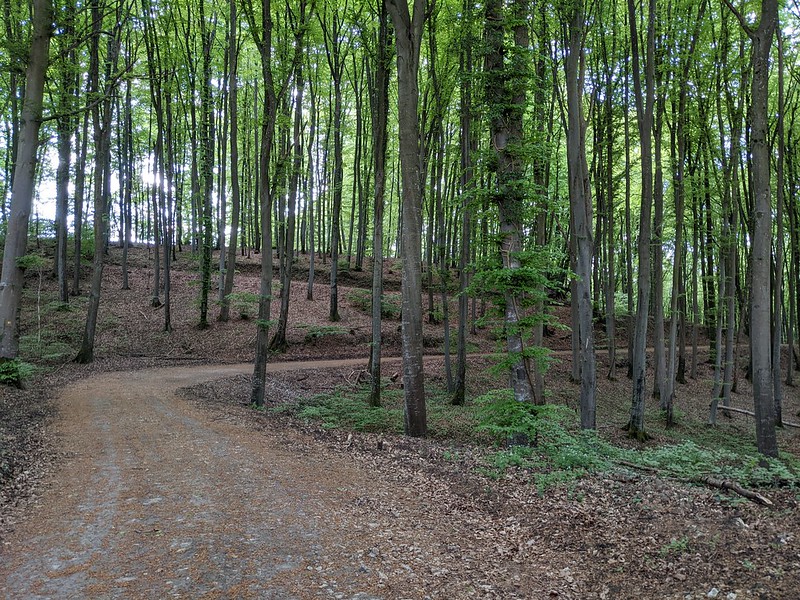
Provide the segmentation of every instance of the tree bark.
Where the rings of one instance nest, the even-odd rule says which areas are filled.
[[[26,253],[29,217],[32,207],[44,89],[44,82],[49,60],[49,49],[52,32],[52,6],[49,0],[33,0],[33,32],[26,75],[25,95],[22,104],[20,134],[14,174],[10,213],[8,217],[0,286],[0,362],[17,359],[19,351],[19,312],[24,280],[24,269],[18,262]]]
[[[572,303],[577,305],[578,321],[573,323],[573,334],[577,337],[579,349],[578,354],[579,365],[581,428],[593,430],[596,426],[596,409],[595,390],[596,372],[593,327],[593,309],[591,289],[591,279],[594,243],[592,236],[592,201],[585,145],[586,121],[583,114],[583,104],[585,17],[583,2],[579,0],[569,18],[565,73],[568,112],[567,151],[570,204],[576,250],[576,295],[572,297]]]
[[[372,341],[370,359],[370,370],[371,380],[369,402],[370,406],[379,406],[381,402],[381,358],[382,336],[381,326],[383,286],[383,225],[385,200],[387,131],[389,104],[390,55],[389,48],[391,42],[386,4],[381,2],[378,15],[379,29],[375,64],[374,87],[370,90],[373,137],[374,193],[373,197],[374,213],[372,290]]]
[[[398,89],[399,154],[401,167],[402,189],[402,244],[403,260],[402,283],[402,339],[405,434],[415,437],[427,436],[426,404],[424,384],[421,282],[421,222],[422,202],[420,170],[419,120],[418,107],[419,98],[418,77],[420,51],[425,14],[424,0],[413,0],[413,13],[409,13],[408,3],[403,0],[385,0],[388,11],[392,18],[396,34]]]
[[[221,306],[218,320],[224,322],[228,321],[230,317],[230,295],[233,291],[238,232],[241,207],[239,176],[238,129],[238,87],[237,83],[238,67],[238,17],[236,0],[231,0],[229,4],[230,16],[230,38],[228,50],[229,79],[231,83],[229,92],[230,148],[231,214],[230,237],[227,249],[227,258],[225,262],[225,273],[223,285]]]
[[[750,120],[751,127],[750,148],[752,159],[752,186],[754,202],[751,260],[750,313],[750,343],[757,446],[760,453],[772,457],[778,457],[773,390],[771,334],[771,291],[770,278],[772,239],[772,211],[770,173],[770,151],[768,137],[769,56],[778,17],[778,0],[762,0],[758,29],[752,30],[732,5],[725,0],[751,38],[752,44],[752,70]]]
[[[628,9],[632,55],[633,76],[640,142],[642,182],[638,251],[637,305],[631,353],[633,386],[630,418],[627,428],[630,436],[642,440],[647,438],[644,423],[646,388],[646,354],[650,291],[650,224],[653,196],[652,159],[652,133],[655,90],[655,34],[656,0],[649,0],[649,7],[645,67],[645,90],[642,94],[639,43],[636,12],[634,0],[628,0]]]

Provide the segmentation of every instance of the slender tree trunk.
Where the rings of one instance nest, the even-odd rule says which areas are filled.
[[[241,201],[240,196],[239,173],[238,130],[238,87],[237,83],[238,69],[238,17],[236,0],[231,0],[229,4],[230,16],[230,41],[228,49],[229,81],[231,82],[229,94],[230,148],[231,212],[230,239],[228,244],[225,274],[222,293],[222,301],[218,321],[227,322],[230,317],[230,295],[233,291]]]
[[[467,334],[469,300],[468,291],[469,279],[467,271],[471,244],[471,214],[469,209],[474,191],[474,175],[472,163],[473,148],[472,119],[472,87],[469,75],[473,68],[472,50],[474,37],[472,33],[473,13],[468,0],[463,0],[462,4],[465,22],[462,32],[462,51],[460,55],[461,88],[460,101],[460,155],[461,177],[460,181],[461,205],[461,232],[459,264],[459,289],[458,306],[459,316],[458,331],[457,364],[454,393],[451,402],[454,406],[465,404],[466,388]]]
[[[304,46],[304,33],[306,26],[305,12],[306,6],[305,1],[301,0],[299,22],[295,29],[294,82],[294,97],[295,107],[292,144],[292,159],[288,195],[288,207],[285,231],[285,242],[281,259],[282,263],[281,300],[278,323],[270,345],[270,351],[284,352],[288,347],[286,336],[291,290],[291,277],[293,262],[297,195],[299,189],[303,150],[301,141],[304,83],[302,69]]]
[[[595,389],[596,372],[593,329],[593,309],[591,289],[591,277],[594,242],[592,238],[592,200],[585,146],[586,121],[583,114],[583,89],[585,66],[584,56],[585,18],[583,3],[579,0],[569,18],[565,73],[568,113],[567,146],[570,204],[576,250],[576,293],[571,302],[577,305],[578,321],[573,323],[573,329],[577,331],[579,350],[581,428],[593,430],[596,426],[596,412]]]
[[[373,199],[374,211],[372,292],[372,341],[370,359],[370,369],[371,381],[369,401],[370,406],[379,406],[381,402],[381,359],[382,337],[381,325],[383,286],[383,226],[385,199],[387,132],[387,126],[389,106],[389,85],[391,62],[389,48],[391,41],[386,3],[381,3],[379,10],[379,32],[375,64],[374,87],[370,92],[372,103],[373,161],[375,178]]]
[[[776,240],[775,244],[773,302],[772,318],[773,322],[772,339],[772,358],[773,398],[775,415],[775,423],[778,427],[783,425],[782,411],[783,399],[781,364],[781,342],[783,326],[783,271],[784,249],[784,162],[785,148],[784,125],[785,98],[784,93],[784,63],[782,34],[776,26],[777,32],[778,66],[778,96],[777,141],[776,196]]]
[[[132,215],[133,167],[133,131],[132,108],[132,88],[130,80],[127,80],[124,112],[123,143],[125,157],[124,174],[124,186],[121,192],[123,196],[124,216],[122,271],[123,279],[122,290],[130,289],[128,270],[128,257],[132,234]]]
[[[201,116],[200,129],[200,148],[201,152],[200,177],[202,189],[202,233],[203,237],[201,261],[201,287],[199,329],[206,329],[209,325],[208,321],[209,299],[211,284],[212,253],[213,247],[213,216],[212,209],[214,142],[214,123],[212,97],[212,89],[211,54],[216,31],[208,30],[203,7],[205,3],[201,2],[199,14],[201,38],[203,47],[202,66],[203,74],[200,91]]]
[[[308,208],[308,232],[309,266],[306,297],[308,301],[313,301],[313,289],[315,274],[316,246],[315,241],[315,215],[314,211],[315,199],[314,189],[318,189],[315,185],[317,163],[314,159],[315,152],[318,112],[317,114],[315,88],[313,82],[314,78],[310,76],[309,81],[310,116],[309,139],[307,150],[308,170],[308,188],[309,192],[307,196]]]
[[[636,9],[634,0],[628,0],[628,8],[632,57],[633,76],[640,140],[642,183],[638,252],[637,305],[633,343],[631,351],[633,386],[630,419],[627,427],[630,436],[642,440],[647,438],[644,423],[646,388],[646,353],[650,290],[650,224],[653,195],[652,160],[652,133],[655,90],[655,51],[654,47],[656,8],[656,0],[649,0],[649,8],[645,66],[645,90],[642,94],[639,44]]]
[[[768,137],[769,56],[778,16],[778,0],[762,0],[758,28],[752,31],[740,13],[726,0],[726,4],[733,10],[752,40],[752,75],[750,115],[751,130],[750,149],[752,160],[752,186],[754,202],[751,260],[752,284],[750,288],[750,342],[757,445],[759,453],[777,458],[778,450],[775,428],[771,347],[771,293],[770,278],[772,230],[772,210],[770,176],[770,153]]]
[[[88,133],[89,111],[85,111],[80,137],[80,150],[77,158],[75,184],[74,213],[73,217],[74,223],[73,276],[71,293],[74,297],[80,294],[80,285],[82,253],[83,213],[85,186],[85,170],[88,145]],[[76,146],[79,144],[76,139]]]
[[[108,40],[108,47],[106,60],[105,87],[103,91],[104,101],[92,107],[92,116],[95,145],[94,218],[94,250],[93,271],[85,329],[80,350],[74,361],[84,364],[92,362],[94,358],[94,345],[100,300],[107,228],[108,207],[110,200],[110,139],[112,111],[111,102],[111,92],[115,84],[111,80],[110,68],[116,67],[119,48],[119,31],[122,24],[118,10],[118,19],[112,35]],[[102,23],[101,11],[98,0],[93,0],[91,7],[93,25],[91,47],[90,72],[90,89],[96,92],[99,88],[99,41]]]

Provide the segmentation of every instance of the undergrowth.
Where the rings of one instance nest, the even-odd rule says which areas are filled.
[[[591,474],[638,467],[656,471],[660,476],[688,482],[698,482],[707,477],[730,479],[749,487],[783,486],[800,487],[800,461],[789,454],[782,455],[780,460],[766,459],[758,454],[753,446],[742,439],[713,447],[691,438],[664,445],[638,449],[618,447],[592,431],[578,429],[575,411],[563,405],[536,406],[517,402],[509,390],[495,390],[459,407],[451,406],[445,393],[431,393],[427,400],[430,437],[484,446],[486,450],[479,470],[488,477],[499,478],[511,471],[523,474],[541,491]],[[283,410],[291,410],[300,418],[319,421],[325,427],[370,432],[403,433],[403,392],[399,389],[386,389],[382,395],[383,407],[368,407],[366,389],[341,388],[330,393],[315,396]]]
[[[399,319],[401,314],[401,295],[397,293],[383,293],[381,301],[381,317],[388,319]],[[371,315],[372,309],[372,291],[365,289],[355,289],[347,293],[347,300],[357,309],[366,314]]]

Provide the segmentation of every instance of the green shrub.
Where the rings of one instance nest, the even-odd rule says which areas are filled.
[[[356,431],[369,432],[392,431],[398,433],[403,431],[403,417],[402,410],[383,407],[370,407],[363,398],[351,397],[338,393],[333,393],[316,396],[297,406],[296,411],[297,416],[303,419],[320,421],[323,428],[342,428]]]
[[[320,325],[304,324],[297,327],[306,330],[305,338],[305,342],[312,342],[320,338],[328,336],[346,334],[350,333],[350,330],[344,327],[335,325]]]
[[[12,360],[0,360],[0,384],[4,385],[8,385],[16,387],[21,387],[24,382],[34,373],[34,366],[18,359]]]
[[[241,292],[234,292],[226,296],[228,300],[231,308],[238,313],[240,318],[244,320],[250,319],[253,315],[257,314],[260,295],[252,292],[243,291]]]

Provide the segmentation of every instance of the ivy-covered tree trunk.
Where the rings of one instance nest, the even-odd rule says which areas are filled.
[[[461,405],[465,404],[466,388],[467,337],[467,328],[469,317],[469,299],[468,290],[469,280],[467,269],[470,258],[471,242],[471,220],[470,203],[474,198],[475,185],[472,158],[475,149],[472,122],[473,98],[470,74],[473,67],[473,49],[474,37],[472,33],[474,25],[474,14],[468,0],[464,0],[462,4],[464,12],[464,21],[462,27],[462,48],[459,63],[461,73],[460,106],[460,158],[461,176],[460,180],[461,208],[461,231],[459,255],[459,275],[457,363],[454,393],[450,402],[454,405]]]
[[[17,359],[19,349],[19,310],[23,284],[23,266],[19,262],[26,252],[29,217],[32,206],[42,109],[45,76],[49,60],[49,50],[52,28],[52,7],[49,0],[35,0],[33,4],[33,32],[26,75],[25,93],[21,114],[22,124],[14,173],[10,213],[8,217],[0,287],[0,362]]]
[[[523,340],[522,291],[513,272],[521,269],[523,222],[525,206],[525,161],[523,143],[523,121],[528,81],[527,64],[528,29],[525,20],[520,18],[527,11],[526,0],[516,0],[509,9],[510,15],[506,15],[501,0],[488,0],[485,9],[485,35],[487,47],[485,61],[486,84],[485,96],[489,113],[491,146],[493,150],[492,169],[495,173],[494,188],[490,193],[498,208],[499,218],[499,239],[502,269],[509,274],[503,276],[504,325],[510,372],[510,384],[516,400],[523,402],[535,401],[531,366]],[[506,35],[512,34],[513,46],[506,45]]]
[[[209,298],[211,283],[213,232],[212,198],[213,186],[214,130],[212,91],[211,53],[215,34],[215,30],[209,30],[203,9],[204,3],[200,2],[199,16],[201,37],[203,49],[202,66],[203,74],[200,91],[201,114],[200,125],[200,149],[202,157],[200,163],[200,178],[202,190],[202,237],[200,317],[198,327],[205,330],[209,325],[208,320]]]

